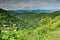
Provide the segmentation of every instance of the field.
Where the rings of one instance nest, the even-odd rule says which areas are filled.
[[[51,12],[50,14],[50,12],[46,13],[38,13],[40,14],[31,12],[20,13],[17,13],[12,11],[8,11],[1,9],[0,10],[0,40],[60,40],[60,11]]]

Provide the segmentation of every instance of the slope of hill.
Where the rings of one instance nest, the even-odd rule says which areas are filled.
[[[26,12],[22,14],[19,14],[12,11],[8,11],[1,9],[0,10],[0,40],[57,40],[60,39],[60,37],[56,37],[58,36],[59,36],[60,32],[57,31],[60,31],[60,12],[59,11],[50,13],[44,13],[36,14],[32,12]],[[56,38],[54,39],[54,35]],[[55,31],[56,31],[57,32],[55,32]],[[55,34],[56,33],[56,36]],[[52,36],[52,37],[51,38],[51,36]]]

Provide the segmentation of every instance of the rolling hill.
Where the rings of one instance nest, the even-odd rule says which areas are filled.
[[[59,37],[60,31],[60,11],[51,12],[45,13],[47,12],[43,12],[38,14],[39,13],[29,12],[19,13],[12,11],[7,11],[3,9],[0,9],[0,40],[60,40],[60,35]]]

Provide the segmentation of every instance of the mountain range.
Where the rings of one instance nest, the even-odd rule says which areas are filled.
[[[39,10],[12,10],[19,13],[30,12],[36,13],[47,12],[54,12],[51,10],[41,10],[37,9]]]

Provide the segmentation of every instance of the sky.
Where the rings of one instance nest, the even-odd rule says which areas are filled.
[[[22,9],[22,10],[26,9],[30,9],[28,10],[33,9],[60,9],[60,0],[0,0],[0,8],[2,8],[8,10],[18,10]]]

